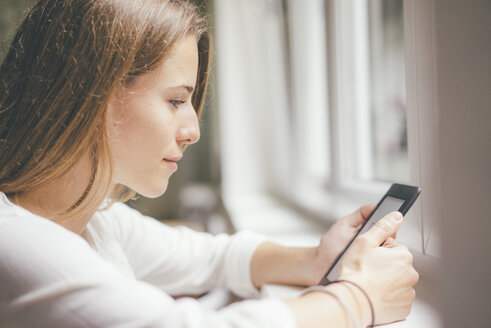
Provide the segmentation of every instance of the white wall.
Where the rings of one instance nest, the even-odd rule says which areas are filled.
[[[442,220],[442,241],[443,259],[441,295],[444,319],[444,327],[491,327],[491,174],[491,17],[491,0],[435,0],[435,30],[437,54],[436,63],[439,131],[438,135],[439,157],[439,164],[441,176],[440,193]]]

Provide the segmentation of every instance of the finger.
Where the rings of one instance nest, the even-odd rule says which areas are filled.
[[[394,238],[390,237],[385,241],[385,243],[390,244],[394,244],[395,242]]]
[[[345,217],[345,223],[346,223],[350,226],[355,228],[361,225],[365,220],[361,215],[359,211],[357,211]]]
[[[392,245],[392,246],[401,250],[407,253],[410,253],[409,249],[406,245],[395,242]]]
[[[372,212],[376,206],[376,204],[368,204],[370,205],[365,205],[361,207],[355,212],[348,216],[346,218],[350,226],[357,227],[363,223],[366,219]]]
[[[375,202],[374,204],[370,204],[362,206],[359,210],[359,212],[364,220],[372,213],[376,206]]]
[[[384,245],[393,245],[395,244],[395,240],[391,237],[389,237],[384,243]]]
[[[372,241],[372,246],[378,246],[380,245],[394,234],[398,230],[402,223],[402,214],[396,211],[390,213],[377,222],[370,230],[366,232],[366,236]]]
[[[396,245],[395,240],[391,237],[390,236],[387,240],[380,245],[381,246],[389,248],[395,247]]]

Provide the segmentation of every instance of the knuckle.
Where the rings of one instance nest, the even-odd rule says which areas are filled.
[[[413,261],[413,256],[411,252],[409,251],[408,247],[402,244],[398,244],[396,243],[394,244],[397,249],[399,253],[400,259],[406,264],[412,265]]]
[[[412,278],[411,280],[413,287],[419,280],[420,276],[418,272],[413,268],[412,267],[411,278]]]
[[[412,255],[409,250],[409,248],[405,245],[401,244],[397,244],[399,248],[403,250],[403,251],[407,253],[412,257]]]
[[[411,311],[411,305],[410,305],[408,306],[404,309],[403,315],[405,319],[406,318],[409,316],[409,315]]]
[[[410,261],[410,265],[411,263],[412,265],[414,258],[412,253],[408,251],[408,253],[407,253]]]
[[[406,263],[411,265],[413,262],[413,256],[409,251],[405,251],[404,254],[404,258],[406,262]]]
[[[411,301],[412,303],[415,300],[416,296],[416,292],[414,288],[411,288],[409,292],[409,298]]]

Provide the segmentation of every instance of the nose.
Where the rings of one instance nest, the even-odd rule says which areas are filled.
[[[176,138],[178,143],[183,146],[196,143],[200,137],[200,131],[198,118],[196,112],[193,111],[193,113],[191,113],[184,118],[180,127],[178,128]]]

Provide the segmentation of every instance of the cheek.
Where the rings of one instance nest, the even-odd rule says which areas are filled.
[[[130,108],[127,107],[123,108],[115,108],[112,113],[108,122],[108,129],[109,143],[113,154],[114,160],[118,161],[125,152],[133,139],[135,139],[130,136],[134,136],[138,135],[137,130],[138,123],[137,125],[133,116],[130,112]]]
[[[123,107],[115,108],[110,121],[109,136],[111,148],[113,155],[115,161],[125,161],[139,159],[151,158],[155,156],[163,156],[163,152],[167,143],[172,142],[172,133],[168,128],[171,118],[166,111],[150,102],[139,102],[137,107],[133,102],[129,102]]]

